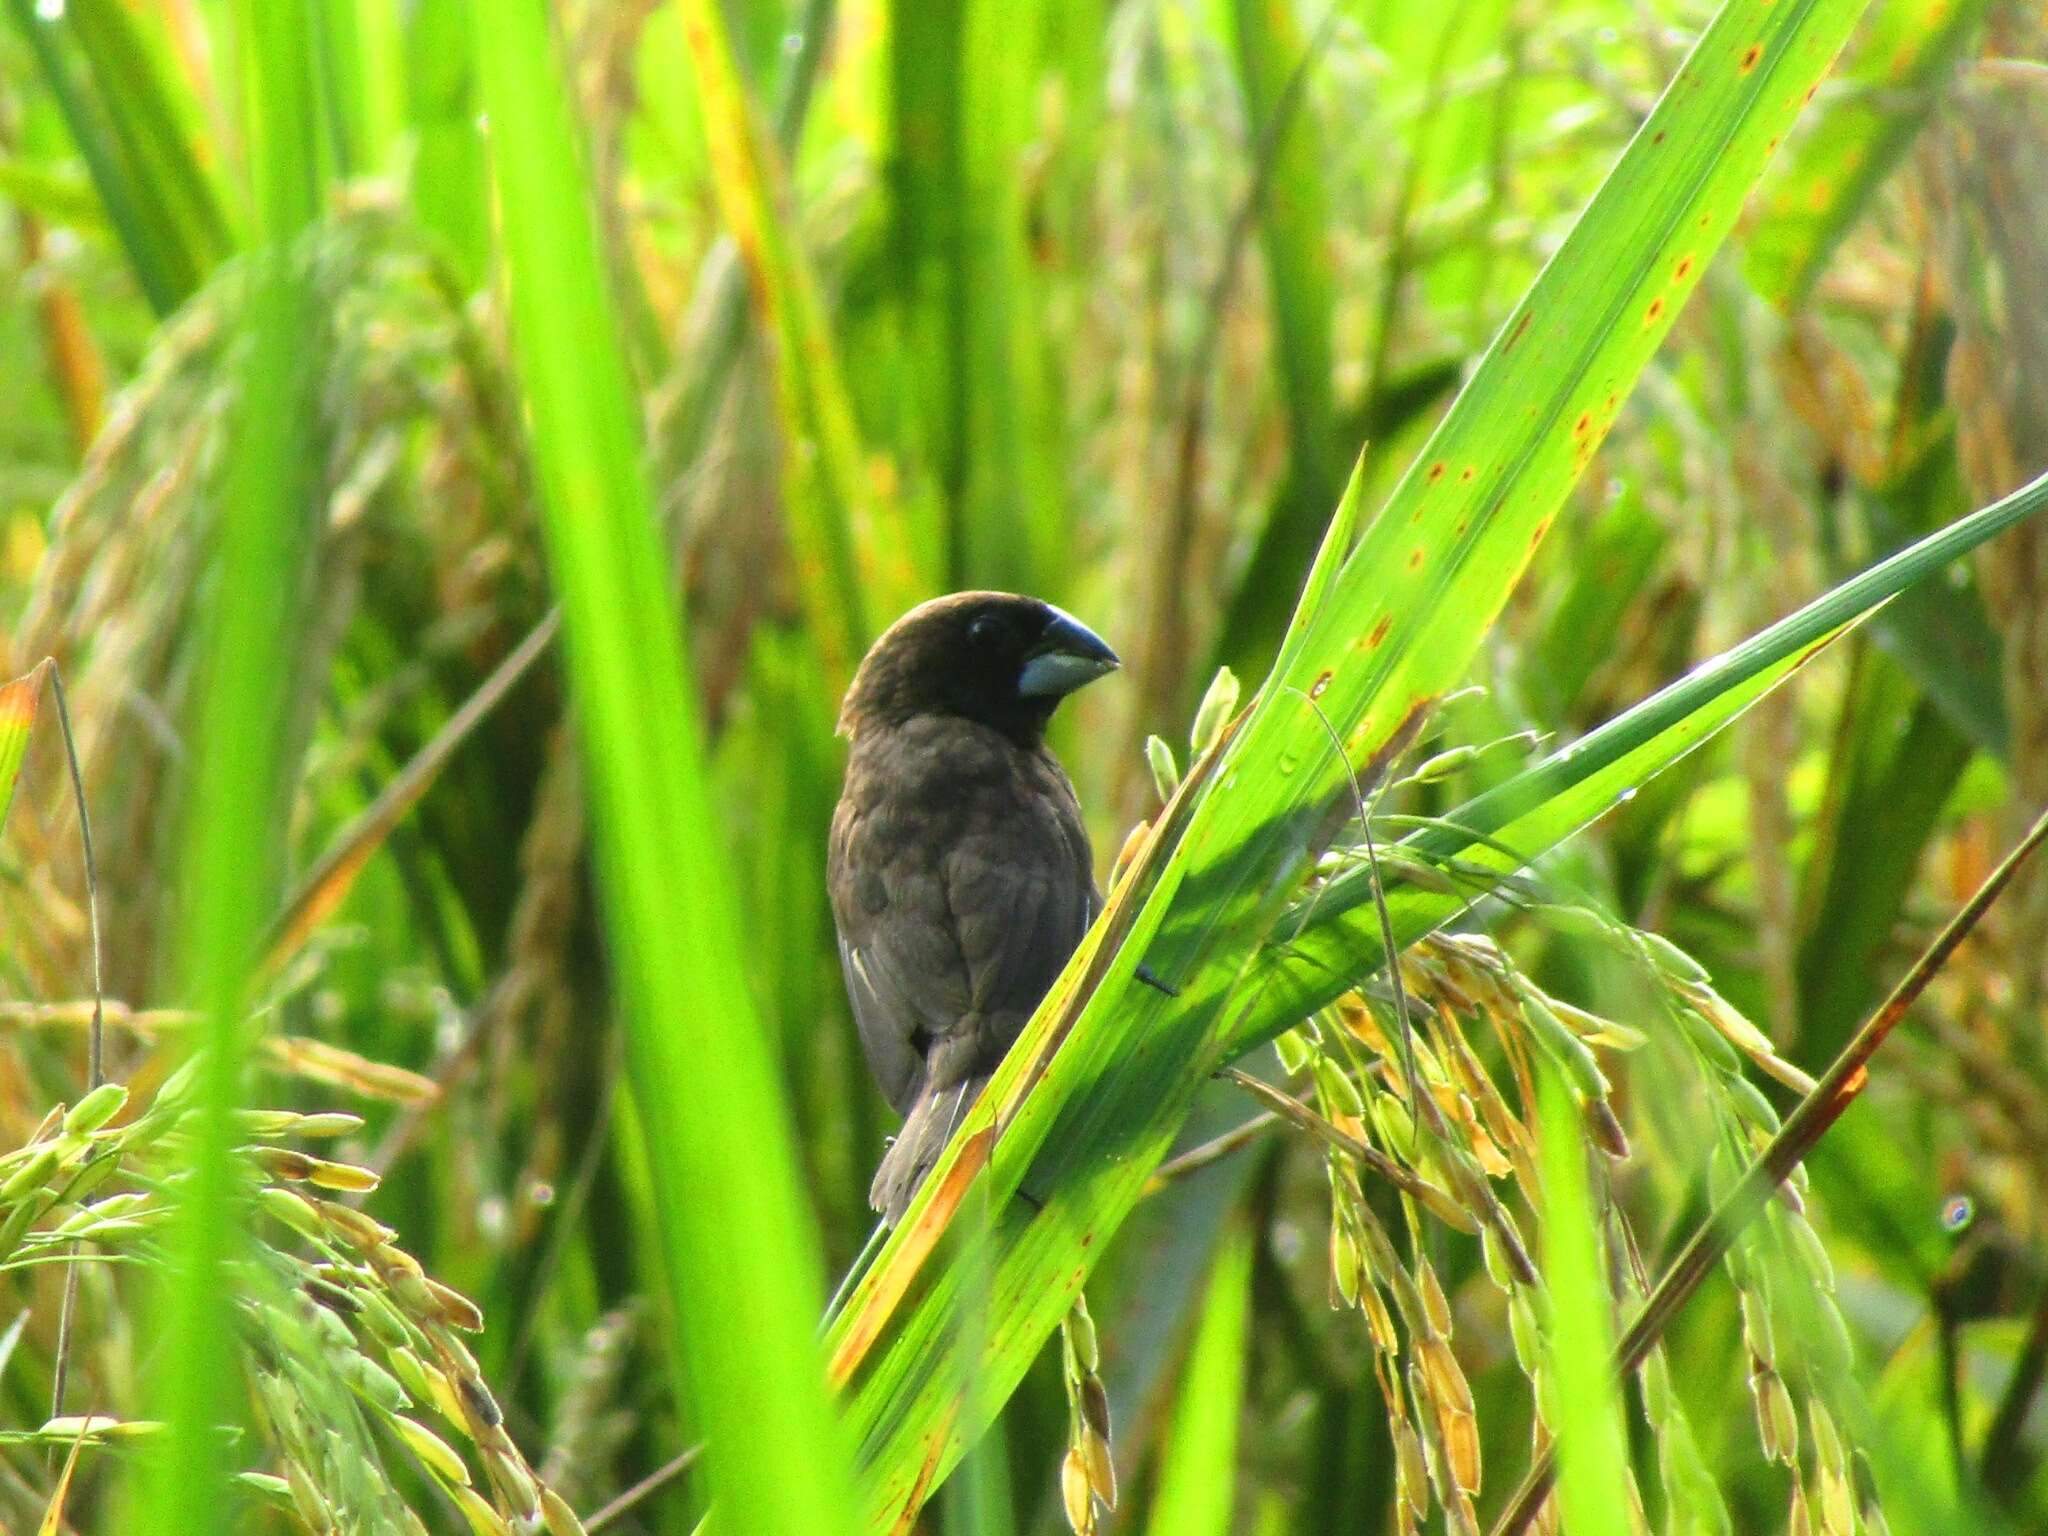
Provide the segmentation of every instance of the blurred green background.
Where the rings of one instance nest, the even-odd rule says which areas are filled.
[[[54,656],[65,673],[97,845],[111,1074],[145,1094],[176,1061],[188,1007],[235,995],[180,948],[207,920],[178,874],[201,761],[235,730],[264,743],[204,867],[247,874],[219,954],[272,954],[249,1103],[363,1113],[339,1155],[385,1175],[366,1208],[489,1320],[470,1345],[514,1441],[566,1503],[587,1515],[696,1438],[675,1398],[661,1244],[717,1240],[672,1218],[688,1188],[641,1150],[691,1114],[687,1074],[668,1101],[620,1092],[632,971],[589,878],[593,827],[620,826],[574,743],[680,731],[681,691],[595,703],[553,647],[514,652],[546,619],[589,508],[659,530],[659,570],[679,608],[706,769],[693,827],[732,898],[664,998],[716,999],[706,964],[767,1030],[800,1197],[824,1267],[792,1283],[791,1308],[845,1269],[869,1234],[866,1182],[892,1121],[866,1079],[841,991],[821,868],[844,747],[831,734],[839,692],[868,640],[914,599],[961,586],[1031,590],[1079,614],[1123,653],[1126,671],[1064,709],[1053,739],[1078,784],[1103,869],[1156,799],[1144,738],[1179,742],[1217,666],[1262,679],[1355,458],[1377,506],[1626,143],[1710,13],[1699,5],[1449,0],[802,0],[498,2],[7,0],[0,72],[0,679]],[[2012,490],[2048,460],[2048,31],[2038,7],[1974,0],[1876,0],[1536,556],[1435,745],[1489,745],[1410,806],[1439,811],[1613,714],[1890,550]],[[2048,795],[2048,532],[2025,525],[1885,611],[1545,865],[1544,878],[1682,946],[1786,1057],[1815,1073]],[[2048,878],[2032,874],[1956,962],[1814,1166],[1807,1213],[1827,1244],[1880,1459],[1936,1507],[2025,1531],[2048,1526],[2048,1273],[2042,1245],[2048,1150]],[[1398,1530],[1393,1452],[1366,1330],[1327,1303],[1328,1190],[1310,1144],[1273,1130],[1141,1207],[1088,1289],[1116,1426],[1120,1532]],[[82,1084],[91,976],[83,873],[59,733],[44,713],[0,847],[0,1144],[15,1147]],[[1759,1449],[1737,1289],[1712,1281],[1670,1337],[1670,1371],[1731,1530],[1846,1530]],[[1652,1056],[1609,1071],[1636,1154],[1613,1178],[1652,1269],[1706,1202],[1697,1078]],[[1050,1351],[928,1529],[1055,1531],[1068,1410]],[[1435,1248],[1496,1493],[1530,1442],[1529,1392],[1474,1243]],[[72,1404],[136,1417],[160,1361],[140,1278],[96,1267],[84,1272]],[[47,1418],[63,1269],[0,1279],[0,1429]],[[1507,911],[1493,932],[1551,993],[1624,1020],[1641,1001],[1599,945]],[[297,512],[305,547],[236,577],[213,557],[254,487]],[[0,1448],[0,1528],[34,1529],[59,1478],[41,1443]],[[64,1529],[122,1529],[124,1451],[83,1458]],[[688,1531],[707,1494],[692,1472],[616,1517],[617,1531]],[[717,871],[646,868],[641,946]],[[456,1509],[394,1453],[396,1485],[428,1530],[462,1530]],[[541,142],[589,178],[520,193]],[[1197,1110],[1190,1145],[1247,1114],[1220,1084]],[[225,630],[240,719],[206,708]],[[538,376],[532,318],[555,304],[557,376]],[[551,32],[567,113],[531,98]],[[255,1498],[222,1519],[255,1531],[297,1518]],[[670,648],[653,620],[616,645]],[[1651,1529],[1699,1527],[1652,1499]]]

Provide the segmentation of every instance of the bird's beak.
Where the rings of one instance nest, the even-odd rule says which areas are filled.
[[[1019,676],[1018,691],[1022,697],[1062,697],[1120,666],[1118,657],[1100,637],[1069,615],[1056,609],[1039,642],[1028,654]]]

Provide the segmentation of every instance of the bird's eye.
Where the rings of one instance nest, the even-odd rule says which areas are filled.
[[[970,642],[983,647],[995,645],[1004,635],[1005,627],[1000,619],[985,615],[972,620],[967,631]]]

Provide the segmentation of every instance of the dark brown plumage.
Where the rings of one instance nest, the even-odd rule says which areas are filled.
[[[828,880],[845,980],[866,1057],[884,1096],[906,1119],[870,1186],[870,1202],[893,1224],[966,1111],[1100,909],[1086,833],[1071,783],[1042,737],[1059,699],[1118,665],[1113,651],[1073,618],[1034,598],[970,591],[930,601],[901,618],[869,649],[843,702],[839,728],[853,745],[829,843]]]

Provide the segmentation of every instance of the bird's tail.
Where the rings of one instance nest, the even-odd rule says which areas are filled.
[[[884,1155],[870,1186],[870,1205],[894,1226],[987,1081],[985,1074],[936,1089],[928,1088],[914,1101],[901,1130]]]

